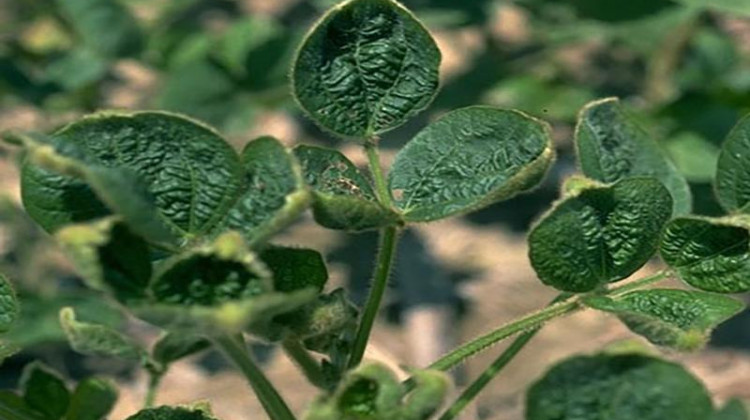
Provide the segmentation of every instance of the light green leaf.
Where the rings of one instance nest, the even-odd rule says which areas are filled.
[[[292,83],[294,94],[302,108],[320,126],[340,136],[364,140],[399,126],[430,104],[438,88],[438,72],[441,58],[439,50],[428,32],[412,14],[397,2],[390,0],[350,0],[333,8],[316,24],[302,44],[293,66]]]
[[[155,344],[152,351],[152,358],[157,362],[164,366],[168,365],[178,360],[204,350],[210,347],[210,342],[204,338],[188,334],[179,334],[168,332],[161,336]]]
[[[66,90],[73,90],[80,89],[98,82],[102,80],[106,75],[109,68],[109,64],[105,58],[86,48],[79,48],[71,51],[48,65],[45,72],[46,79],[59,84]]]
[[[388,178],[389,186],[397,207],[401,209],[405,220],[419,222],[431,221],[472,211],[511,197],[535,186],[541,181],[554,158],[548,124],[517,111],[478,106],[460,109],[447,114],[417,134],[397,155]]]
[[[0,273],[0,334],[9,331],[18,318],[20,311],[20,306],[14,288],[8,279]]]
[[[60,323],[73,350],[81,354],[90,355],[108,356],[132,360],[141,361],[145,356],[145,351],[134,341],[108,326],[78,321],[73,308],[67,307],[60,310]]]
[[[675,0],[689,6],[702,8],[710,10],[743,16],[750,16],[750,0]]]
[[[679,365],[642,355],[597,355],[573,357],[557,364],[529,389],[526,401],[526,420],[660,420],[669,419],[692,420],[704,420],[711,417],[712,409],[711,400],[704,386],[694,377]]]
[[[143,37],[136,20],[126,7],[121,4],[116,0],[56,0],[55,3],[60,13],[72,27],[86,46],[107,57],[118,57],[136,54],[141,48],[143,43]]]
[[[45,415],[30,408],[26,403],[24,399],[9,391],[0,391],[0,417],[4,420],[50,420]]]
[[[750,237],[750,222],[744,216],[723,218],[683,217],[674,219],[667,225],[662,241],[660,250],[663,260],[674,269],[682,280],[696,288],[707,291],[721,293],[738,293],[750,290],[750,249],[748,249]]]
[[[714,180],[719,152],[719,148],[710,141],[697,134],[690,132],[683,132],[669,139],[665,146],[668,153],[678,169],[689,182],[708,183]]]
[[[73,393],[67,413],[65,417],[66,420],[99,420],[106,419],[116,402],[118,397],[118,391],[114,384],[107,380],[95,378],[88,378],[79,383]]]
[[[90,223],[69,225],[61,229],[54,236],[71,259],[78,272],[89,287],[111,293],[122,302],[143,299],[152,273],[151,256],[147,245],[142,239],[132,234],[118,217],[109,217]]]
[[[732,399],[724,405],[721,409],[716,411],[711,419],[712,420],[748,420],[749,417],[747,408],[743,402],[737,399]]]
[[[270,137],[261,137],[247,144],[242,153],[242,164],[244,181],[238,198],[228,211],[224,226],[242,232],[252,245],[264,242],[268,237],[294,221],[309,206],[310,194],[306,189],[299,165],[293,155],[277,139]]]
[[[352,231],[359,231],[378,228],[399,222],[399,216],[390,210],[386,209],[378,203],[371,183],[344,155],[336,150],[313,146],[300,145],[293,150],[300,162],[306,181],[313,191],[313,213],[317,223],[328,228]]]
[[[729,134],[723,145],[718,159],[715,188],[717,197],[722,206],[730,212],[750,213],[750,166],[750,144],[748,140],[750,136],[750,116],[746,116],[736,125]]]
[[[529,234],[529,254],[532,266],[542,282],[563,291],[576,292],[585,292],[593,290],[599,286],[626,278],[648,261],[656,251],[664,224],[670,219],[672,210],[672,201],[669,193],[660,182],[652,178],[626,178],[610,186],[603,186],[580,189],[578,193],[567,197],[557,203],[538,223]]]
[[[648,176],[656,178],[666,186],[673,198],[674,215],[689,214],[692,206],[692,199],[688,184],[672,163],[666,157],[658,145],[645,130],[641,127],[624,111],[617,98],[607,98],[589,104],[582,109],[576,129],[575,138],[577,153],[583,173],[588,177],[606,183],[611,183],[627,177],[640,176]]]
[[[185,407],[181,406],[177,407],[161,406],[163,407],[151,408],[142,410],[136,414],[127,418],[126,420],[218,420],[208,410],[198,407]]]
[[[68,408],[70,400],[70,394],[64,382],[59,375],[47,367],[38,362],[32,362],[25,367],[20,382],[24,400],[30,408],[44,414],[44,416],[50,420],[55,420],[61,418],[66,412]]]
[[[654,344],[673,347],[679,350],[693,351],[702,348],[709,339],[712,329],[743,310],[745,306],[741,301],[711,293],[670,289],[654,289],[637,291],[613,298],[602,296],[593,296],[583,300],[586,305],[602,311],[614,313],[634,332],[644,337]]]
[[[21,347],[11,342],[1,341],[0,339],[0,366],[4,361],[4,360],[20,352],[22,349]]]

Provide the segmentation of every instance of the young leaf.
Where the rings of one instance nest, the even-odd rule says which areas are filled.
[[[350,0],[335,7],[318,22],[302,44],[293,66],[292,85],[294,95],[305,112],[320,126],[340,136],[364,140],[401,125],[428,105],[438,89],[438,73],[441,56],[436,44],[422,24],[405,8],[394,0]]]
[[[253,245],[265,241],[269,236],[293,221],[306,209],[309,202],[309,193],[305,188],[299,164],[291,153],[277,139],[270,137],[262,137],[247,144],[242,153],[242,164],[244,180],[239,197],[228,211],[224,226],[242,232]]]
[[[426,222],[476,210],[531,188],[539,183],[552,163],[554,156],[548,125],[517,111],[475,106],[461,109],[449,113],[417,134],[397,155],[388,178],[389,186],[397,207],[401,209],[405,220],[416,222]]]
[[[143,37],[136,20],[126,7],[121,4],[116,0],[56,0],[55,2],[60,12],[80,37],[84,44],[104,56],[111,58],[136,54],[141,49],[143,42]]]
[[[32,362],[24,368],[21,379],[21,387],[24,400],[30,408],[44,414],[47,419],[54,420],[61,418],[66,412],[68,408],[70,400],[70,394],[63,380],[55,373],[45,366],[37,362]]]
[[[737,399],[732,399],[724,405],[724,407],[716,411],[711,419],[712,420],[748,420],[749,416],[746,406],[743,402]]]
[[[77,321],[73,308],[67,307],[60,310],[60,323],[73,350],[81,354],[109,356],[138,361],[142,360],[145,356],[145,351],[129,338],[108,326]]]
[[[526,401],[526,419],[531,420],[662,420],[666,419],[703,420],[711,417],[712,404],[705,388],[699,381],[679,365],[642,355],[596,355],[573,357],[555,366],[529,389]]]
[[[679,350],[695,350],[701,348],[708,341],[711,330],[715,327],[738,313],[744,308],[744,304],[740,301],[711,293],[670,289],[656,289],[635,291],[615,298],[600,296],[593,296],[584,300],[585,304],[596,309],[616,314],[632,331],[643,336],[654,344],[673,347]]]
[[[69,225],[59,230],[55,236],[76,267],[79,273],[87,284],[94,289],[110,292],[121,302],[143,299],[152,273],[151,257],[148,246],[142,239],[132,234],[118,217],[108,217],[90,223]]]
[[[22,168],[21,183],[23,201],[29,214],[48,231],[54,231],[69,223],[101,217],[109,212],[96,195],[109,204],[115,201],[121,206],[112,210],[120,210],[129,204],[126,198],[119,198],[120,194],[129,190],[140,190],[136,183],[141,182],[153,198],[161,221],[179,236],[192,236],[207,232],[223,217],[236,198],[240,184],[241,169],[236,152],[215,131],[192,120],[177,115],[159,112],[136,112],[132,113],[101,113],[86,117],[60,130],[52,136],[51,145],[58,154],[91,167],[115,168],[121,172],[102,179],[95,173],[88,177],[82,175],[92,186],[70,176],[63,169],[85,172],[69,163],[55,173],[49,171],[50,165],[38,166],[39,159],[26,159]],[[139,181],[122,180],[120,175],[127,172],[137,174]],[[98,186],[98,194],[94,194],[90,188]]]
[[[118,396],[117,388],[110,382],[106,380],[94,378],[90,378],[82,381],[76,387],[71,398],[69,407],[65,416],[65,420],[100,420],[105,419],[116,403]]]
[[[593,290],[599,286],[626,278],[648,261],[656,251],[663,226],[669,220],[672,210],[672,201],[668,192],[660,182],[651,178],[626,178],[610,186],[583,188],[577,194],[566,197],[545,214],[529,234],[529,256],[533,267],[542,282],[563,291],[576,292],[585,292]]]
[[[749,202],[750,204],[750,164],[750,145],[747,140],[750,135],[750,116],[746,116],[736,125],[729,134],[722,147],[717,164],[715,191],[719,202],[728,212],[750,213]]]
[[[18,318],[20,311],[19,303],[12,285],[6,277],[0,273],[0,334],[9,331]]]
[[[750,251],[749,247],[750,235],[749,231],[750,223],[742,217],[730,217],[715,219],[703,217],[679,217],[668,223],[661,243],[660,253],[664,261],[675,270],[680,278],[693,287],[707,291],[721,293],[740,293],[750,290]]]
[[[617,97],[591,102],[580,113],[575,135],[576,148],[582,171],[588,177],[606,183],[611,183],[627,177],[640,176],[654,177],[664,184],[672,195],[675,215],[689,214],[692,206],[692,198],[687,182],[646,131],[637,124],[622,108]]]
[[[208,411],[202,408],[182,407],[177,407],[161,406],[163,407],[151,408],[142,410],[136,414],[127,418],[126,420],[218,420]]]
[[[210,342],[204,338],[187,334],[178,334],[167,332],[161,336],[154,346],[152,352],[152,358],[163,366],[166,366],[176,361],[204,350],[210,347]]]
[[[342,154],[336,150],[313,146],[300,145],[293,150],[299,160],[306,180],[313,191],[313,212],[316,222],[321,225],[333,229],[352,231],[359,231],[378,228],[399,222],[398,215],[378,203],[373,189],[368,179]]]

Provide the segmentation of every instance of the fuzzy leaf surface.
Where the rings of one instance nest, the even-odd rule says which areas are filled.
[[[116,330],[104,325],[78,321],[73,309],[68,307],[61,310],[60,315],[60,323],[73,350],[81,354],[107,356],[139,361],[145,356],[145,351],[129,338],[120,333]]]
[[[563,291],[574,292],[588,292],[604,284],[624,279],[641,267],[656,252],[663,227],[672,215],[672,201],[669,193],[660,182],[652,178],[628,178],[609,186],[583,188],[578,193],[561,200],[542,218],[529,234],[529,256],[533,267],[542,282]]]
[[[668,222],[662,241],[660,252],[664,261],[675,270],[680,278],[691,286],[702,290],[719,293],[740,293],[750,290],[750,251],[749,247],[750,234],[748,230],[750,224],[744,216],[713,219],[704,217],[680,217]]]
[[[727,211],[735,213],[750,213],[750,180],[750,115],[741,120],[732,130],[727,137],[720,152],[717,167],[715,189],[717,197],[720,203]]]
[[[549,129],[546,124],[517,111],[506,110],[489,107],[475,106],[452,111],[422,130],[398,153],[388,177],[388,183],[396,205],[402,212],[405,220],[415,222],[426,222],[472,211],[511,197],[535,186],[541,181],[554,158]]]
[[[574,357],[556,365],[529,389],[526,401],[526,419],[531,420],[659,420],[665,419],[702,420],[709,418],[712,412],[712,404],[705,388],[699,381],[679,365],[642,355],[627,355],[602,355]]]
[[[345,138],[366,139],[399,126],[428,105],[438,89],[438,73],[441,57],[434,40],[418,20],[398,3],[391,0],[350,0],[335,7],[316,24],[302,44],[293,66],[292,81],[293,92],[302,108],[321,127]]]
[[[666,186],[672,196],[675,215],[688,214],[692,207],[692,198],[687,182],[649,134],[632,119],[623,109],[618,99],[609,98],[590,103],[581,111],[576,129],[575,138],[577,153],[583,173],[588,177],[606,183],[612,183],[627,177],[647,176],[656,178]]]

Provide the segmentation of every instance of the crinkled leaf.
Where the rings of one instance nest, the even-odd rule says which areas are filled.
[[[204,338],[193,335],[167,332],[161,336],[154,346],[152,352],[152,358],[157,362],[163,365],[168,365],[178,360],[204,350],[210,347],[210,342]]]
[[[135,195],[124,193],[146,190],[153,199],[159,219],[177,236],[192,236],[207,232],[216,225],[235,201],[240,185],[241,168],[236,152],[213,130],[185,117],[161,112],[136,112],[132,113],[99,113],[69,125],[52,135],[51,145],[58,154],[85,164],[85,168],[94,167],[88,180],[85,172],[68,161],[54,172],[48,170],[60,161],[43,161],[51,151],[44,147],[35,159],[26,159],[23,166],[21,183],[24,205],[31,216],[48,231],[54,231],[67,224],[97,218],[110,213],[102,201],[115,207],[115,211],[144,208],[146,199],[136,196],[132,204],[128,198]],[[100,190],[95,194],[89,185],[78,179],[64,175],[69,168]],[[136,213],[121,215],[129,220],[152,215]],[[96,172],[98,167],[115,168],[113,172]],[[149,228],[145,227],[139,233],[150,234]],[[137,174],[137,179],[131,179],[128,173]]]
[[[81,39],[85,45],[94,50],[99,54],[109,57],[117,57],[135,54],[141,49],[143,42],[143,36],[134,17],[127,8],[116,0],[56,0],[55,2],[60,12]]]
[[[38,362],[33,362],[25,367],[20,381],[22,394],[25,402],[32,409],[44,414],[45,417],[51,420],[60,419],[67,411],[70,401],[70,394],[64,382],[59,375],[55,373],[47,367]]]
[[[9,391],[0,391],[0,417],[4,420],[48,420],[50,419],[43,414],[30,408],[26,403],[24,399]]]
[[[421,222],[434,220],[472,211],[508,198],[537,185],[542,179],[554,158],[548,125],[520,112],[486,107],[468,107],[451,112],[427,127],[414,137],[397,155],[388,178],[389,187],[394,198],[396,206],[402,210],[405,220]]]
[[[704,292],[669,289],[654,289],[637,291],[613,298],[602,296],[590,297],[584,300],[585,304],[596,309],[616,314],[632,331],[645,337],[654,344],[672,347],[681,350],[695,350],[701,348],[708,341],[711,330],[718,325],[740,312],[745,307],[742,302],[728,297]]]
[[[641,127],[624,111],[617,98],[609,98],[589,103],[580,113],[575,136],[577,153],[583,173],[588,177],[606,183],[612,183],[627,177],[647,176],[656,178],[666,186],[673,198],[674,213],[677,215],[690,213],[692,205],[692,198],[687,182],[647,132]]]
[[[538,223],[529,234],[529,254],[532,266],[542,282],[563,291],[576,292],[585,292],[593,290],[601,285],[626,278],[648,261],[656,251],[664,224],[669,220],[672,210],[672,201],[668,192],[660,182],[651,178],[627,178],[609,186],[585,188],[557,203]]]
[[[721,409],[716,411],[711,419],[712,420],[748,420],[750,416],[746,407],[744,403],[737,399],[732,399],[724,405]]]
[[[703,420],[711,417],[712,404],[705,388],[699,381],[679,365],[642,355],[597,355],[573,357],[557,364],[529,389],[526,401],[526,420],[662,420],[666,419]]]
[[[316,222],[328,228],[352,231],[359,231],[378,228],[398,222],[398,215],[379,204],[369,180],[341,153],[336,150],[313,146],[299,145],[293,151],[300,162],[306,181],[313,191],[313,212]]]
[[[8,279],[0,273],[0,334],[9,331],[18,318],[20,311],[20,306],[13,287]]]
[[[338,135],[349,138],[366,139],[399,126],[427,106],[437,91],[440,52],[430,34],[412,14],[393,0],[351,0],[336,6],[317,23],[302,44],[293,67],[292,80],[294,94],[302,108],[317,124]]]
[[[118,396],[118,391],[114,384],[107,380],[95,378],[88,378],[79,383],[73,393],[67,413],[65,417],[66,420],[101,420],[106,418],[116,403]]]
[[[145,351],[131,339],[111,328],[105,325],[77,321],[73,308],[67,307],[60,310],[60,323],[73,350],[81,354],[107,356],[140,361],[145,357]]]
[[[729,217],[716,219],[701,217],[680,217],[668,223],[662,240],[660,252],[664,261],[675,270],[680,278],[693,287],[707,291],[721,293],[738,293],[750,290],[750,251],[749,247],[750,235],[749,231],[750,223],[742,217]]]
[[[750,168],[750,116],[743,119],[733,128],[724,143],[718,159],[715,190],[718,200],[725,209],[731,212],[750,213]]]
[[[218,420],[208,411],[202,408],[184,407],[177,407],[161,406],[163,407],[151,408],[142,410],[136,414],[127,418],[126,420]]]
[[[243,182],[239,196],[228,212],[224,225],[229,228],[242,232],[251,243],[255,244],[264,241],[272,234],[294,221],[309,205],[309,194],[305,187],[299,165],[292,153],[273,137],[261,137],[247,144],[242,153]]]
[[[119,300],[125,302],[144,298],[152,272],[151,258],[148,246],[141,238],[132,234],[118,217],[109,217],[89,223],[69,225],[59,230],[55,235],[62,247],[72,260],[79,274],[90,287],[112,293]]]
[[[328,271],[321,254],[314,250],[308,249],[295,248],[272,246],[263,251],[260,258],[270,271],[273,278],[273,287],[276,292],[290,292],[308,288],[321,292],[328,279]]]

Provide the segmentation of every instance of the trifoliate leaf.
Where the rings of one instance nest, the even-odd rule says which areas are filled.
[[[0,274],[0,334],[9,331],[18,318],[20,311],[20,305],[13,287],[8,279],[4,275]]]
[[[451,112],[427,127],[414,137],[397,155],[388,178],[388,183],[396,205],[403,213],[404,220],[416,222],[426,222],[472,211],[511,197],[535,186],[542,180],[554,157],[548,125],[517,111],[505,110],[488,107],[468,107]]]
[[[41,413],[48,419],[53,420],[61,418],[67,411],[70,401],[70,394],[63,380],[49,368],[38,362],[32,362],[24,368],[20,382],[23,397],[28,407]]]
[[[106,419],[111,410],[113,409],[118,397],[118,391],[114,384],[107,380],[95,378],[91,378],[80,381],[72,395],[69,407],[64,420],[99,420]]]
[[[750,144],[747,140],[750,136],[750,116],[743,119],[732,129],[724,143],[718,159],[716,177],[716,196],[723,207],[729,212],[750,213],[750,168]]]
[[[542,282],[563,291],[576,292],[585,292],[593,290],[599,286],[626,278],[647,262],[656,251],[664,224],[670,219],[672,210],[672,201],[669,193],[660,182],[651,178],[627,178],[609,186],[602,186],[580,189],[577,194],[562,199],[542,218],[529,234],[529,256],[533,267]]]
[[[60,315],[60,323],[71,346],[76,352],[83,354],[115,357],[125,359],[140,361],[145,357],[145,351],[132,340],[115,330],[104,325],[78,321],[72,308],[68,307],[61,310]]]
[[[338,135],[348,138],[366,139],[399,126],[427,106],[437,91],[440,53],[429,33],[413,15],[394,0],[350,0],[335,7],[316,24],[302,44],[293,66],[292,83],[294,94],[302,108],[320,126]]]
[[[606,183],[612,183],[627,177],[647,176],[656,178],[666,186],[673,198],[674,215],[689,214],[692,206],[692,199],[687,182],[646,131],[637,124],[622,108],[618,99],[609,98],[589,103],[580,113],[575,136],[577,153],[583,173],[588,177]]]

